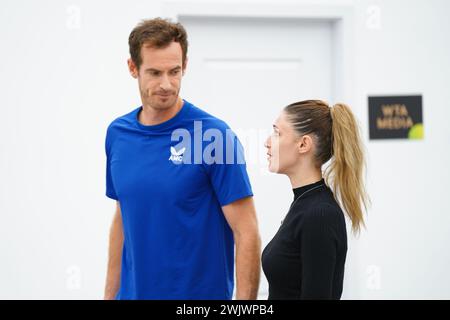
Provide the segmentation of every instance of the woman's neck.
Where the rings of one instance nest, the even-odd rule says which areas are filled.
[[[300,170],[296,170],[296,172],[289,174],[288,175],[289,178],[293,189],[301,187],[307,185],[312,184],[321,180],[322,178],[322,173],[320,169],[316,169],[314,170],[306,170],[302,171]]]

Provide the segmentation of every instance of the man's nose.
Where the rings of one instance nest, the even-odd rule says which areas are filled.
[[[165,91],[166,91],[170,90],[171,86],[169,79],[169,78],[167,75],[163,75],[161,79],[160,86],[160,88],[164,90]]]

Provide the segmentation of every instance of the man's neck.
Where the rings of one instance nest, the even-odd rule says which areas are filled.
[[[146,125],[157,125],[164,122],[169,120],[175,116],[179,112],[183,105],[183,101],[179,96],[177,101],[172,107],[165,109],[161,110],[155,109],[150,106],[143,105],[142,111],[139,114],[138,120],[141,124]]]

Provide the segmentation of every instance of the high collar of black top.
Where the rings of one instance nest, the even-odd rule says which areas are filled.
[[[323,178],[322,179],[314,183],[306,185],[296,188],[293,189],[294,197],[294,201],[299,197],[306,192],[305,197],[310,194],[315,192],[311,189],[319,190],[323,188],[319,188],[318,186],[323,185],[325,185],[325,182]],[[312,192],[308,192],[310,189],[311,191]]]

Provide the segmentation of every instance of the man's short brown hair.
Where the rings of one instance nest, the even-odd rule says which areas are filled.
[[[155,18],[156,19],[145,20],[141,21],[131,32],[129,38],[129,47],[131,59],[139,70],[140,65],[142,64],[141,49],[144,44],[156,48],[164,48],[168,46],[173,42],[178,42],[182,49],[182,62],[184,68],[186,60],[188,45],[187,34],[183,26],[179,23],[172,23],[169,19]]]

